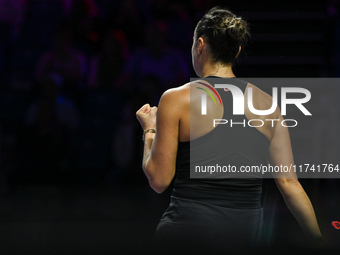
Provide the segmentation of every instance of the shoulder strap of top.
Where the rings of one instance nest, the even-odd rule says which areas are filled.
[[[227,82],[238,87],[242,90],[243,94],[245,91],[245,89],[248,83],[248,82],[236,77],[229,78],[225,78],[216,76],[208,76],[204,78],[204,79],[211,82],[214,81],[216,84],[216,79],[220,79],[224,82]]]

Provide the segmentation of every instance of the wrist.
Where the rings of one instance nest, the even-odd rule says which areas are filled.
[[[144,137],[144,141],[151,139],[153,140],[155,135],[155,133],[151,133],[149,132],[147,133],[146,133]]]
[[[145,131],[149,129],[156,129],[156,127],[154,126],[145,126],[147,127],[142,127],[143,131]]]
[[[149,129],[145,129],[143,132],[142,140],[145,141],[146,138],[153,138],[155,136],[156,130],[155,128],[147,128]]]

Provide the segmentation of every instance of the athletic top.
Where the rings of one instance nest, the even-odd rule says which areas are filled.
[[[261,207],[262,184],[262,179],[260,174],[250,174],[245,178],[228,178],[228,173],[221,173],[220,178],[207,178],[203,179],[191,178],[190,177],[190,151],[196,153],[191,156],[192,161],[191,165],[200,166],[229,166],[235,166],[238,171],[241,166],[258,166],[266,164],[269,151],[269,139],[257,129],[248,125],[248,120],[245,115],[233,115],[233,98],[231,92],[223,89],[216,89],[221,97],[223,103],[224,109],[223,119],[225,119],[230,123],[217,125],[212,131],[196,139],[186,142],[179,142],[178,147],[176,165],[176,173],[173,192],[172,196],[206,202],[216,205],[239,209],[253,209]],[[228,80],[228,84],[234,85],[240,88],[244,94],[247,82],[237,78],[222,78]],[[212,85],[215,79],[210,83],[209,78],[219,78],[210,76],[204,79]],[[252,125],[260,125],[260,123],[253,121]],[[230,122],[233,123],[231,128]]]

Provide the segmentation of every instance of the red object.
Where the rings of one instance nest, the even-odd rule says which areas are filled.
[[[338,221],[333,221],[332,224],[334,228],[339,229],[340,229],[340,222]]]

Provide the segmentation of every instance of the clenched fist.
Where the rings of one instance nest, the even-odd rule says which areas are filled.
[[[141,126],[143,130],[150,129],[155,129],[156,127],[156,118],[157,108],[156,106],[152,107],[148,104],[144,104],[136,113],[136,116],[141,125]]]

